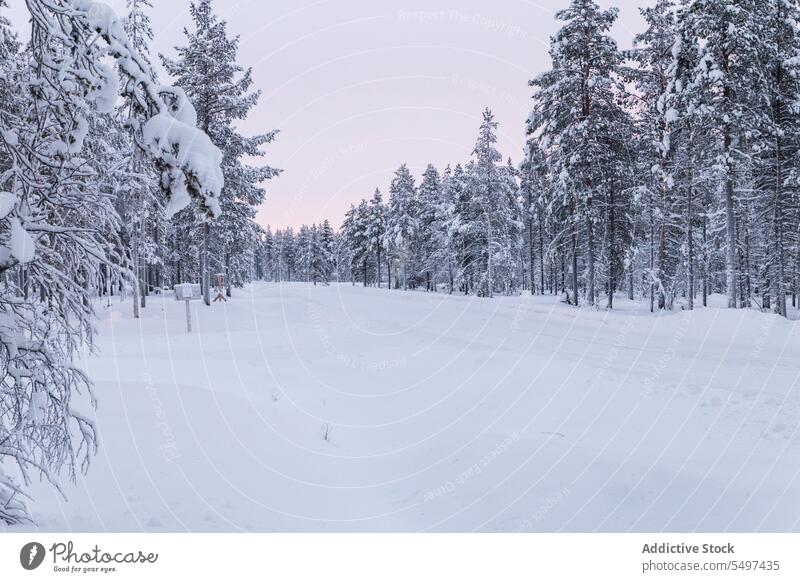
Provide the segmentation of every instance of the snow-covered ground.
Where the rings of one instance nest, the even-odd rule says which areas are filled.
[[[34,515],[45,530],[174,531],[505,531],[800,530],[800,353],[796,323],[760,313],[712,308],[657,316],[621,298],[614,312],[572,309],[552,297],[502,297],[493,300],[335,285],[253,284],[225,304],[193,304],[194,332],[186,334],[184,305],[167,297],[152,297],[141,321],[132,319],[130,301],[102,308],[98,355],[84,362],[96,385],[101,448],[87,477],[66,488],[68,503],[41,484],[34,487]]]

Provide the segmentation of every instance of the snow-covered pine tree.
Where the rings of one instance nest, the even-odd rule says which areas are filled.
[[[354,284],[352,269],[352,261],[350,252],[345,235],[344,230],[340,230],[334,233],[332,252],[332,262],[334,270],[333,275],[337,281],[342,282],[350,281]]]
[[[555,270],[555,257],[563,250],[558,246],[565,244],[553,236],[554,224],[563,224],[566,216],[559,216],[559,208],[551,180],[552,176],[549,170],[546,154],[542,149],[537,136],[529,136],[526,146],[525,157],[520,166],[520,192],[522,203],[522,218],[526,231],[525,236],[528,247],[528,259],[530,275],[530,290],[532,294],[536,292],[536,285],[534,281],[534,274],[537,255],[538,265],[539,293],[544,294],[547,287],[552,294],[557,292],[554,278]]]
[[[296,240],[297,255],[295,264],[299,280],[307,282],[311,281],[312,245],[312,239],[311,228],[303,223],[298,230]]]
[[[149,288],[148,274],[154,265],[163,265],[165,261],[163,245],[167,238],[167,221],[164,215],[164,201],[160,191],[159,177],[155,169],[140,151],[135,150],[130,144],[118,143],[118,150],[128,152],[127,160],[122,169],[123,178],[120,182],[116,204],[121,220],[121,236],[124,246],[130,251],[133,273],[132,288],[134,298],[132,302],[134,317],[139,318],[139,307],[145,307]],[[127,14],[123,22],[123,27],[132,45],[149,69],[152,81],[158,82],[150,60],[150,46],[153,36],[148,10],[153,8],[150,0],[126,0]],[[129,96],[118,108],[117,117],[122,124],[130,115],[135,103]]]
[[[220,199],[222,216],[213,222],[201,217],[204,234],[201,273],[205,303],[210,306],[210,277],[212,268],[224,271],[228,282],[240,283],[243,274],[252,270],[252,255],[249,251],[254,241],[254,220],[257,206],[263,202],[265,194],[262,183],[277,175],[279,171],[266,165],[250,166],[244,160],[264,157],[262,147],[276,139],[276,131],[249,137],[243,135],[236,129],[236,122],[245,119],[260,98],[260,91],[252,91],[252,70],[241,67],[237,62],[239,37],[228,38],[225,21],[214,15],[212,0],[198,0],[189,7],[195,30],[185,29],[186,46],[176,47],[178,58],[174,60],[161,56],[164,67],[194,105],[198,125],[223,152],[223,173],[226,181]]]
[[[341,229],[344,242],[348,249],[353,283],[360,273],[364,288],[368,285],[369,260],[373,247],[370,236],[370,224],[371,210],[369,204],[364,198],[357,207],[352,205],[346,215]]]
[[[501,178],[498,168],[503,156],[495,149],[497,123],[488,107],[484,111],[477,142],[473,150],[473,161],[467,166],[467,191],[470,220],[468,226],[474,257],[472,275],[477,282],[476,295],[483,297],[493,297],[495,285],[495,255],[502,245],[501,240],[500,224],[494,219],[503,202]]]
[[[670,248],[681,249],[683,257],[678,257],[678,264],[685,267],[685,282],[684,290],[690,311],[694,303],[694,269],[696,264],[694,226],[697,216],[697,190],[702,178],[712,144],[706,139],[708,118],[701,115],[703,108],[703,86],[695,80],[701,58],[693,19],[683,17],[683,12],[679,12],[672,55],[672,61],[668,70],[668,86],[663,98],[662,112],[665,119],[662,144],[662,155],[672,163],[667,168],[669,173],[665,179],[669,216],[680,217],[681,238],[670,245],[662,240],[662,264],[668,264],[667,254]],[[671,309],[673,296],[668,287],[664,287],[662,282],[662,290],[666,307]],[[665,278],[669,276],[669,271],[665,268],[662,274]]]
[[[402,164],[395,173],[390,186],[390,194],[388,206],[386,213],[386,231],[384,237],[384,245],[395,261],[399,262],[400,272],[399,277],[395,277],[396,286],[407,289],[409,281],[408,266],[411,259],[412,245],[416,239],[419,228],[419,222],[415,181],[406,164]]]
[[[376,285],[381,288],[381,279],[382,259],[386,259],[386,253],[384,251],[384,237],[386,230],[386,208],[379,188],[376,188],[373,197],[370,201],[370,212],[368,230],[368,235],[376,258],[375,262],[376,268]],[[389,283],[392,281],[389,276]]]
[[[155,72],[153,69],[150,56],[150,46],[154,38],[152,29],[151,20],[148,11],[152,10],[153,6],[151,0],[126,0],[127,14],[123,22],[123,26],[133,48],[138,54],[155,79]]]
[[[671,308],[674,295],[674,278],[679,260],[676,252],[684,240],[682,226],[673,219],[678,214],[673,202],[674,192],[672,188],[673,137],[668,130],[664,107],[665,99],[669,86],[675,41],[674,1],[670,0],[659,0],[651,7],[639,9],[647,26],[646,30],[634,37],[634,49],[629,53],[636,66],[626,70],[626,77],[636,88],[629,96],[629,107],[636,120],[636,147],[638,155],[637,183],[644,210],[644,230],[647,234],[647,265],[645,279],[650,301],[650,310]]]
[[[330,266],[330,258],[327,245],[323,240],[322,232],[323,228],[313,224],[309,229],[310,242],[309,240],[309,273],[311,282],[316,286],[319,283],[327,286],[329,282]]]
[[[522,235],[524,226],[517,169],[509,158],[506,164],[498,168],[500,188],[492,218],[496,225],[493,230],[495,234],[496,244],[493,256],[496,289],[501,290],[506,294],[514,293],[523,286],[524,266],[522,251]]]
[[[275,261],[275,238],[269,224],[265,229],[261,239],[260,254],[262,274],[261,279],[268,281],[277,281]]]
[[[453,169],[448,165],[442,173],[440,189],[440,199],[435,213],[432,245],[436,247],[435,263],[441,266],[447,277],[448,293],[452,294],[455,289],[455,279],[457,259],[457,254],[451,238],[450,224],[455,211],[454,196]]]
[[[323,282],[327,284],[331,281],[336,268],[336,258],[335,253],[336,247],[335,234],[329,222],[326,218],[319,228],[319,240],[321,260],[321,274]]]
[[[436,246],[440,239],[439,232],[441,226],[437,218],[442,197],[441,181],[438,170],[430,163],[423,174],[418,193],[419,231],[417,237],[416,249],[427,291],[435,291],[440,259],[440,248]]]
[[[729,307],[736,308],[739,273],[737,225],[738,196],[737,191],[747,178],[746,167],[749,162],[748,144],[758,137],[760,128],[764,127],[769,105],[765,92],[756,88],[769,86],[762,65],[759,19],[763,17],[762,7],[768,3],[758,0],[739,0],[732,2],[725,0],[684,0],[677,14],[679,45],[678,58],[688,51],[697,51],[697,63],[686,77],[690,85],[683,90],[696,92],[697,98],[693,114],[700,118],[705,130],[715,139],[712,152],[715,157],[714,170],[719,182],[720,203],[724,209],[725,229],[726,287]],[[702,178],[713,178],[710,173]],[[690,203],[689,213],[693,215]]]
[[[528,282],[531,295],[536,293],[536,281],[537,273],[536,268],[537,242],[541,239],[536,231],[541,228],[541,221],[542,217],[540,201],[545,187],[543,178],[546,173],[542,155],[535,140],[527,140],[525,158],[520,165],[520,192],[522,200],[522,218],[525,224],[525,243],[527,248],[528,274]],[[544,293],[544,260],[543,253],[540,249],[538,253],[540,257],[541,271],[540,292]]]
[[[533,109],[528,122],[528,136],[538,141],[537,149],[545,155],[554,186],[554,195],[547,208],[558,217],[558,243],[568,240],[572,257],[572,304],[578,304],[579,254],[584,254],[586,265],[585,286],[587,303],[595,304],[597,287],[595,262],[598,250],[596,228],[600,221],[606,197],[620,188],[619,170],[620,154],[626,135],[620,129],[628,125],[627,115],[618,102],[618,77],[621,56],[609,32],[617,16],[617,9],[603,10],[592,0],[572,0],[569,7],[556,13],[556,18],[564,24],[551,40],[550,53],[554,67],[530,82],[535,89]]]
[[[315,285],[321,278],[322,265],[321,260],[321,251],[319,243],[318,230],[316,224],[313,224],[309,227],[302,227],[307,229],[308,242],[307,245],[307,267],[308,271],[307,280]]]
[[[285,280],[284,272],[285,266],[285,251],[284,246],[285,236],[283,230],[277,229],[274,235],[274,251],[275,273],[275,282],[280,282]]]
[[[461,164],[457,164],[453,170],[452,176],[448,177],[445,196],[448,201],[448,206],[445,219],[449,254],[455,258],[454,282],[466,295],[474,292],[476,278],[474,272],[478,263],[479,249],[477,223],[479,212],[471,200],[470,177],[472,171],[468,166],[466,170]]]
[[[768,0],[760,5],[758,38],[763,42],[763,64],[765,71],[764,99],[769,105],[759,140],[754,140],[753,174],[758,195],[754,205],[756,226],[763,244],[759,285],[762,290],[762,309],[772,308],[778,315],[787,316],[786,295],[790,288],[789,273],[790,260],[796,267],[796,252],[800,222],[799,177],[796,160],[800,145],[800,59],[800,9],[796,3],[788,0]]]
[[[280,245],[280,254],[284,274],[280,279],[290,282],[296,280],[297,273],[298,269],[296,267],[298,259],[298,255],[299,251],[295,234],[292,227],[288,227],[283,230]]]

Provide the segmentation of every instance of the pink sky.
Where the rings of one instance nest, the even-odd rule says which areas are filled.
[[[530,94],[528,80],[549,66],[548,39],[555,30],[554,12],[567,5],[567,0],[550,1],[406,0],[399,2],[343,0],[290,1],[216,0],[218,14],[228,21],[229,33],[241,35],[240,62],[254,69],[255,85],[263,91],[262,99],[245,126],[245,134],[280,128],[278,141],[267,149],[267,163],[285,170],[281,176],[268,184],[268,199],[259,211],[259,222],[277,227],[330,220],[337,228],[348,205],[371,195],[377,185],[386,195],[393,170],[406,161],[418,177],[429,162],[440,168],[469,158],[484,106],[491,107],[499,124],[499,149],[504,156],[520,161]],[[152,18],[156,37],[154,51],[173,55],[173,46],[185,42],[181,30],[189,23],[188,0],[155,0]],[[622,14],[613,33],[622,47],[627,47],[642,25],[636,3],[599,1],[602,6],[618,5]],[[20,26],[25,20],[24,1],[11,0],[10,18]],[[107,1],[122,14],[124,0]]]

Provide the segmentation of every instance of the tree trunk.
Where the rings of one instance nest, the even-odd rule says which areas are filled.
[[[139,292],[140,308],[146,308],[147,287],[145,263],[144,259],[140,256],[139,263],[139,274],[137,280],[137,284],[139,288]]]
[[[631,262],[629,269],[629,289],[628,296],[629,300],[634,301],[634,270]],[[631,260],[632,262],[632,257]]]
[[[210,275],[208,249],[210,234],[210,226],[207,220],[203,224],[202,258],[201,263],[201,277],[203,288],[203,296],[204,302],[207,306],[211,306],[210,287]]]
[[[378,244],[376,249],[377,261],[376,259],[377,275],[377,287],[381,289],[381,246],[382,245]]]
[[[226,288],[226,297],[232,297],[232,292],[231,271],[230,260],[231,262],[230,252],[226,252],[226,265],[225,269],[226,271],[225,275],[226,279],[225,278]]]
[[[540,288],[539,290],[542,295],[545,293],[545,269],[544,246],[544,225],[543,223],[544,219],[540,217],[539,226],[539,246],[540,268]]]
[[[488,235],[487,256],[487,272],[486,289],[487,291],[486,296],[493,297],[494,284],[493,261],[493,235],[491,227],[491,218],[487,216]]]
[[[724,156],[726,160],[726,169],[724,191],[726,218],[726,239],[727,243],[726,258],[726,279],[728,303],[729,308],[737,308],[737,285],[736,254],[737,244],[734,198],[734,177],[730,159],[732,141],[730,129],[726,124],[724,131]]]
[[[707,307],[708,303],[709,285],[708,262],[707,244],[708,244],[707,238],[708,222],[707,214],[703,214],[702,232],[703,250],[702,248],[703,272],[703,282],[702,297],[703,307]]]
[[[781,157],[782,147],[780,136],[776,137],[775,152],[776,157],[775,168],[773,223],[775,251],[774,256],[770,262],[773,266],[772,283],[776,312],[783,317],[787,316],[785,281],[785,257],[783,227],[782,219],[783,215],[783,175],[782,168],[783,162]],[[779,120],[781,107],[777,105]]]
[[[451,261],[448,257],[448,272],[449,290],[449,294],[452,295],[454,291],[454,276]]]
[[[655,287],[654,278],[656,275],[655,270],[655,205],[652,194],[651,192],[649,205],[650,214],[649,269],[648,280],[649,278],[650,311],[652,313],[654,312],[655,300]]]
[[[132,262],[134,266],[133,278],[131,282],[132,284],[132,293],[133,311],[133,315],[136,320],[140,318],[139,292],[138,269],[138,257],[135,257]]]
[[[749,222],[747,219],[747,214],[744,214],[744,227],[745,245],[742,270],[744,277],[745,290],[744,299],[741,306],[749,308],[752,306],[752,297],[753,293],[752,288],[751,267],[750,228]]]
[[[573,298],[572,302],[574,306],[579,306],[578,276],[578,259],[577,226],[573,220],[572,231],[572,282]],[[563,287],[563,274],[564,270],[563,261],[563,253],[562,256],[562,289]]]
[[[614,207],[615,201],[614,188],[612,184],[609,194],[608,221],[608,280],[607,309],[613,309],[613,299],[616,286],[614,267],[615,269],[615,222]]]
[[[798,268],[800,265],[800,245],[797,245],[796,256],[793,262],[792,273],[792,308],[797,307],[798,285]]]
[[[530,290],[531,295],[534,295],[536,291],[535,286],[535,267],[534,238],[533,218],[531,215],[528,220],[529,240],[529,268]],[[530,211],[530,203],[529,205],[529,213]]]
[[[588,277],[586,293],[588,304],[593,306],[595,303],[595,249],[595,243],[594,239],[593,226],[590,213],[591,205],[591,197],[587,201],[587,216],[586,220],[587,234],[587,257]]]
[[[688,310],[693,310],[694,306],[694,252],[693,229],[693,195],[694,191],[693,184],[693,166],[690,153],[689,170],[689,186],[687,192],[687,214],[686,218],[687,228],[687,291]]]

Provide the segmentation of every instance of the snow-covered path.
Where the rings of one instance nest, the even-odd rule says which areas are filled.
[[[131,319],[129,302],[104,308],[99,330],[100,355],[85,360],[100,402],[101,449],[87,477],[68,487],[66,504],[44,486],[35,486],[34,514],[44,529],[132,531],[455,531],[800,530],[800,353],[795,323],[751,312],[710,309],[653,316],[622,300],[614,313],[571,309],[551,297],[471,298],[334,285],[255,284],[235,293],[233,300],[207,308],[194,302],[194,333],[185,333],[184,306],[168,297],[152,297],[141,321]]]

